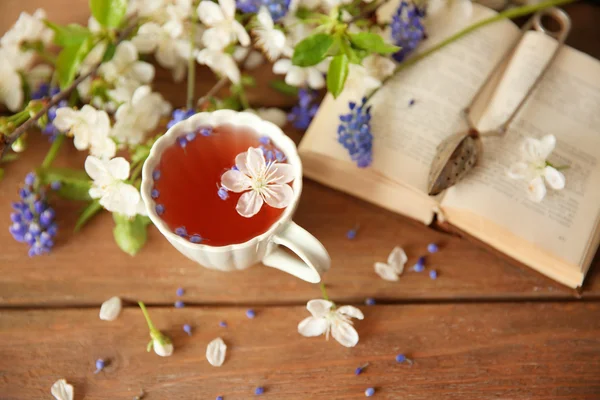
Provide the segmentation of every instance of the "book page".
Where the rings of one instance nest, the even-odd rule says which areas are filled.
[[[459,113],[519,32],[511,21],[500,21],[477,31],[409,67],[390,80],[372,99],[373,161],[371,169],[391,180],[408,185],[421,193],[425,193],[428,171],[437,146],[441,139],[466,128]],[[348,169],[356,173],[361,172],[352,162],[346,151],[337,141],[337,127],[339,123],[339,115],[348,113],[348,100],[359,101],[363,94],[345,90],[336,101],[330,95],[326,97],[299,148],[300,153],[309,152],[348,162]],[[472,17],[460,19],[438,19],[427,29],[428,37],[423,43],[421,51],[438,43],[468,25],[496,13],[474,3]],[[414,106],[409,104],[414,99]]]
[[[464,181],[446,191],[442,205],[451,216],[451,209],[466,210],[480,218],[482,226],[491,222],[530,243],[534,244],[571,264],[581,266],[592,241],[600,210],[600,112],[600,62],[578,51],[565,46],[535,91],[510,126],[505,137],[484,139],[484,152],[480,164]],[[495,127],[509,115],[550,56],[557,44],[554,40],[540,33],[530,31],[521,44],[507,69],[503,79],[479,126],[482,130]],[[542,203],[534,203],[527,198],[525,182],[509,179],[505,171],[514,162],[520,159],[520,146],[525,136],[539,138],[551,133],[557,137],[557,146],[549,161],[558,166],[568,165],[568,169],[562,171],[566,178],[566,188],[560,192],[549,189]]]

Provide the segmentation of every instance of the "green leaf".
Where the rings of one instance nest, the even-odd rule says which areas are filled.
[[[286,83],[282,80],[275,80],[269,82],[269,86],[274,89],[280,92],[281,93],[292,96],[297,96],[299,89],[298,87],[293,86]]]
[[[340,44],[340,46],[342,53],[347,55],[350,63],[361,65],[363,60],[369,53],[368,51],[356,48],[354,48],[348,43],[346,39],[343,39]]]
[[[78,232],[90,219],[103,209],[98,200],[95,200],[91,202],[84,208],[79,217],[74,228],[74,232]]]
[[[54,182],[61,182],[61,188],[55,192],[61,197],[72,200],[85,201],[90,200],[89,194],[89,190],[91,187],[91,182],[85,171],[66,168],[40,168],[37,172],[41,184],[48,185]]]
[[[114,43],[109,43],[107,46],[107,47],[103,56],[102,61],[103,63],[109,61],[113,58],[114,55],[116,50],[116,44]]]
[[[102,27],[115,28],[119,27],[126,13],[128,0],[90,0],[89,3],[92,14]]]
[[[46,20],[45,23],[48,27],[54,31],[54,43],[62,47],[68,47],[76,45],[81,43],[87,39],[92,35],[91,31],[87,28],[77,24],[70,24],[66,26],[58,25],[50,21]]]
[[[0,180],[1,182],[4,176],[4,169],[2,168],[0,168]]]
[[[330,47],[332,46],[334,39],[331,34],[317,33],[306,38],[296,45],[292,59],[293,64],[303,67],[313,66],[324,60]]]
[[[367,50],[375,53],[384,54],[389,54],[394,53],[400,50],[400,47],[388,44],[384,40],[380,35],[374,33],[366,32],[360,32],[362,33],[349,34],[350,42],[356,47],[360,49]]]
[[[116,242],[123,251],[132,256],[136,254],[144,245],[147,239],[147,226],[150,222],[149,218],[138,215],[133,218],[129,218],[120,214],[114,213],[113,218],[115,222],[115,226],[113,233]]]
[[[90,36],[81,43],[66,47],[65,46],[59,54],[56,64],[56,68],[58,75],[60,87],[65,88],[73,81],[76,74],[81,63],[90,51],[92,47],[92,37]]]
[[[339,54],[333,58],[330,64],[327,75],[327,89],[331,92],[335,98],[342,92],[346,79],[348,75],[349,67],[349,60],[347,54]]]

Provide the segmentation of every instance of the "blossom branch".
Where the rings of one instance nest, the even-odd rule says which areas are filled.
[[[61,101],[66,100],[77,86],[86,79],[96,73],[102,62],[99,62],[91,68],[91,69],[88,73],[78,76],[70,85],[50,99],[51,100],[35,114],[9,134],[0,136],[0,156],[4,154],[7,148],[11,146],[16,140],[26,132],[41,118],[47,113],[50,108],[58,105]],[[124,40],[135,28],[137,25],[137,21],[134,21],[121,32],[115,44],[117,44]]]

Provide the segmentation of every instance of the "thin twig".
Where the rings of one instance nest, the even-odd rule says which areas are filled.
[[[197,108],[201,108],[207,101],[222,89],[230,80],[225,75],[204,95],[200,98],[198,100],[196,104]],[[253,49],[248,49],[248,52],[240,62],[240,76],[244,70],[244,66],[250,55]]]
[[[229,79],[225,76],[220,79],[210,90],[197,101],[197,108],[201,108],[204,104],[207,101],[223,88],[229,81]]]
[[[102,63],[102,61],[93,66],[89,72],[78,77],[66,88],[51,98],[49,102],[39,111],[25,122],[8,135],[0,135],[0,154],[4,154],[7,148],[26,132],[42,117],[46,114],[51,107],[55,106],[60,102],[68,98],[73,90],[83,81],[96,73],[97,70]],[[116,44],[118,44],[126,38],[136,27],[137,23],[132,23],[121,32],[117,40]]]

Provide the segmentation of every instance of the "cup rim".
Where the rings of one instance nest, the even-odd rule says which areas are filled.
[[[148,216],[161,233],[170,241],[191,249],[209,249],[213,251],[226,252],[236,248],[246,247],[264,240],[272,235],[283,224],[290,220],[297,207],[302,190],[302,164],[295,143],[276,125],[259,117],[255,114],[248,112],[241,112],[230,110],[219,110],[211,112],[201,112],[175,124],[153,144],[148,157],[144,163],[142,170],[142,179],[140,191]],[[171,146],[180,136],[206,126],[216,127],[223,125],[245,126],[256,131],[262,136],[266,136],[285,154],[288,163],[294,167],[294,179],[292,185],[294,193],[294,199],[267,231],[244,242],[218,246],[213,246],[201,243],[195,244],[175,234],[167,225],[155,210],[157,204],[150,194],[153,186],[153,172],[161,157],[164,150]]]

